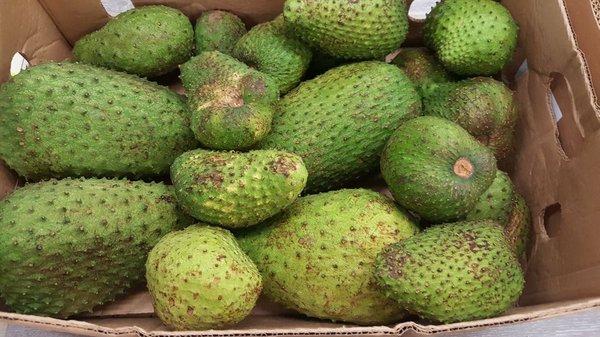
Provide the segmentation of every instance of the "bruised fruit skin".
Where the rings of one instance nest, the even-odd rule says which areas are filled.
[[[254,225],[276,214],[291,204],[299,195],[306,184],[307,172],[301,158],[296,155],[279,151],[257,150],[246,153],[220,152],[204,150],[195,150],[184,154],[174,161],[171,171],[171,178],[175,187],[177,197],[183,209],[198,220],[231,228],[240,228]]]
[[[493,182],[497,170],[496,161],[492,153],[456,124],[441,118],[425,116],[413,119],[402,124],[391,137],[383,153],[381,160],[381,171],[396,201],[404,207],[419,214],[425,220],[435,223],[452,221],[464,217],[473,207],[481,196]]]
[[[89,312],[95,307],[113,300],[132,287],[143,283],[144,266],[147,254],[164,234],[188,226],[188,218],[179,212],[172,189],[164,184],[100,179],[65,179],[29,184],[15,191],[0,203],[0,295],[13,310],[18,313],[65,318],[80,313]]]
[[[422,94],[427,91],[430,85],[441,83],[449,82],[453,80],[453,76],[449,74],[430,52],[425,48],[403,48],[393,60],[391,63],[402,69],[415,84]]]
[[[203,13],[196,21],[195,30],[196,53],[199,54],[205,51],[219,51],[226,54],[231,54],[236,43],[247,31],[245,25],[241,19],[235,15],[226,11],[216,10],[212,10]]]
[[[492,75],[499,72],[510,61],[517,46],[518,34],[518,26],[507,9],[501,4],[492,0],[447,0],[437,4],[427,17],[424,28],[424,40],[427,46],[434,50],[444,66],[454,73],[465,76]]]
[[[296,37],[307,43],[312,47],[326,54],[342,59],[378,59],[399,48],[406,37],[408,30],[407,6],[403,0],[361,0],[357,1],[339,0],[320,1],[306,0],[286,0],[283,13],[287,30]]]
[[[389,199],[375,192],[362,189],[342,190],[299,198],[290,208],[262,225],[239,234],[238,239],[242,248],[257,265],[263,277],[265,295],[278,303],[311,317],[369,325],[397,322],[403,317],[404,311],[392,301],[387,299],[375,284],[373,277],[374,263],[377,253],[385,246],[416,234],[419,230],[416,224]]]
[[[176,330],[186,331],[217,329],[238,323],[250,314],[261,292],[262,286],[261,277],[255,265],[241,250],[232,234],[224,229],[200,225],[194,225],[184,230],[168,234],[159,242],[149,254],[146,266],[146,278],[157,316],[169,327]]]
[[[0,94],[0,157],[20,175],[30,180],[52,177],[59,178],[71,176],[138,177],[154,177],[166,173],[173,160],[182,153],[198,146],[190,128],[190,113],[184,101],[175,93],[166,88],[130,75],[76,63],[46,63],[23,71],[1,86]]]
[[[283,19],[281,16],[273,21],[261,24],[254,27],[238,41],[234,49],[233,54],[236,58],[264,73],[272,77],[276,82],[281,94],[285,94],[299,84],[308,67],[312,57],[312,53],[308,46],[294,38],[287,36],[284,25]]]
[[[149,77],[162,75],[176,69],[178,65],[188,60],[193,53],[194,43],[194,35],[193,28],[188,18],[179,10],[164,6],[147,6],[127,11],[110,20],[106,25],[99,30],[89,34],[77,41],[73,49],[73,53],[76,60],[85,63],[138,75],[144,77]]]
[[[402,122],[420,115],[421,111],[421,100],[412,82],[398,67],[377,61],[368,61],[337,67],[314,79],[303,83],[297,88],[282,98],[277,104],[276,113],[273,120],[272,130],[260,144],[260,148],[271,148],[296,153],[303,158],[309,173],[307,192],[312,193],[335,189],[377,170],[380,154],[388,138]]]
[[[524,285],[524,277],[519,264],[505,239],[501,228],[493,221],[472,221],[435,226],[418,235],[386,247],[377,258],[375,276],[378,282],[386,291],[387,295],[409,311],[429,320],[445,323],[450,323],[482,319],[496,316],[504,312],[514,304],[522,293]]]
[[[483,144],[492,150],[498,160],[506,159],[511,153],[514,147],[515,128],[518,117],[518,108],[512,91],[502,83],[491,78],[479,77],[453,83],[440,83],[432,85],[423,98],[423,104],[424,114],[448,119],[460,125]]]

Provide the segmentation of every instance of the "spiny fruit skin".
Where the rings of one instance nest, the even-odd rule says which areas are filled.
[[[198,220],[231,228],[240,228],[254,225],[278,213],[292,203],[303,190],[307,179],[307,172],[301,158],[294,154],[279,151],[265,150],[257,150],[246,153],[220,152],[204,150],[195,150],[184,154],[174,161],[171,171],[171,177],[175,187],[177,197],[183,209]]]
[[[452,83],[439,83],[431,86],[423,98],[423,104],[424,114],[446,118],[460,125],[478,140],[492,150],[498,160],[506,159],[511,153],[514,147],[514,136],[516,123],[518,119],[518,111],[517,104],[512,91],[502,83],[491,78],[479,77]]]
[[[380,58],[397,49],[405,39],[408,31],[408,25],[407,6],[403,0],[357,0],[353,1],[343,0],[317,1],[309,0],[286,0],[283,11],[286,27],[291,34],[304,41],[314,48],[332,56],[343,59],[375,59]]]
[[[420,234],[385,248],[377,258],[375,276],[379,284],[386,289],[388,295],[409,311],[429,320],[445,323],[450,323],[488,318],[501,314],[514,304],[522,292],[524,285],[524,278],[518,262],[514,256],[499,226],[492,221],[475,221],[442,225],[433,227]]]
[[[436,223],[458,220],[466,215],[492,183],[497,171],[495,158],[489,150],[478,142],[457,124],[437,117],[424,116],[413,119],[402,124],[391,137],[383,153],[381,160],[381,171],[396,201],[404,207],[419,214],[425,220]]]
[[[437,4],[428,16],[424,28],[424,39],[427,46],[434,50],[442,63],[446,68],[455,73],[463,76],[492,75],[500,71],[511,59],[517,44],[518,36],[518,27],[508,10],[501,4],[492,0],[446,0]]]
[[[226,11],[216,10],[212,10],[203,13],[196,21],[195,30],[196,53],[199,54],[205,51],[219,51],[226,54],[231,54],[236,43],[247,31],[245,25],[241,19],[235,15]]]
[[[478,201],[473,208],[467,215],[465,219],[470,221],[477,220],[493,220],[502,226],[508,241],[517,256],[520,257],[525,253],[528,245],[531,220],[529,209],[526,204],[523,198],[515,189],[514,185],[506,173],[497,170],[496,178],[486,192],[482,194]]]
[[[95,307],[113,300],[130,288],[143,282],[144,266],[147,254],[164,234],[188,226],[188,218],[179,212],[171,188],[161,183],[148,183],[123,180],[89,179],[65,179],[29,184],[15,191],[0,203],[0,295],[13,310],[19,313],[65,318],[76,314],[90,311]]]
[[[396,208],[392,201],[376,192],[360,189],[335,191],[301,198],[285,211],[261,226],[243,232],[237,237],[241,247],[257,265],[263,277],[264,288],[263,293],[272,300],[311,317],[369,325],[397,322],[403,317],[404,311],[385,297],[375,283],[373,277],[374,263],[377,253],[387,245],[418,233],[418,227],[406,214]]]
[[[312,53],[308,46],[287,34],[284,26],[283,17],[280,16],[273,21],[261,24],[254,27],[238,41],[234,49],[233,54],[240,60],[272,77],[277,84],[279,89],[283,95],[298,85],[308,68],[312,57]]]
[[[422,94],[432,85],[438,83],[445,83],[453,80],[453,76],[446,71],[443,67],[436,59],[434,55],[429,52],[426,48],[403,48],[393,60],[391,63],[401,68],[415,84]]]
[[[404,121],[420,115],[421,111],[420,97],[411,81],[400,69],[395,66],[375,61],[367,61],[338,67],[312,80],[305,82],[284,97],[278,102],[271,133],[259,144],[260,148],[273,148],[296,153],[302,157],[310,174],[306,191],[311,193],[335,189],[340,187],[377,169],[380,154],[387,140],[398,126]]]
[[[181,66],[181,77],[189,99],[188,103],[192,112],[192,120],[191,127],[198,140],[206,147],[219,150],[244,150],[252,147],[265,137],[270,130],[274,111],[273,105],[279,96],[277,85],[269,76],[251,68],[229,56],[218,51],[202,53]]]
[[[26,69],[0,87],[0,157],[20,175],[30,180],[52,177],[59,178],[70,176],[138,177],[157,176],[166,173],[173,160],[183,152],[198,147],[193,134],[189,128],[190,118],[189,110],[181,98],[166,88],[138,78],[134,76],[76,63],[47,63]]]
[[[167,234],[154,248],[149,254],[146,266],[146,278],[157,316],[172,329],[184,331],[215,329],[238,323],[251,312],[261,292],[262,286],[261,276],[253,262],[243,253],[232,234],[228,230],[202,225],[194,225],[182,231]]]
[[[119,15],[110,21],[98,31],[88,34],[76,42],[73,51],[75,59],[81,62],[138,75],[144,77],[149,77],[162,75],[176,69],[178,65],[188,60],[193,53],[194,43],[194,35],[193,28],[189,20],[183,13],[176,9],[163,6],[148,6],[130,10]]]

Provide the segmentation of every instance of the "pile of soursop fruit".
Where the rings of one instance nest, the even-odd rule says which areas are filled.
[[[163,6],[145,6],[121,14],[74,44],[74,62],[46,63],[24,70],[0,88],[0,158],[28,182],[0,202],[0,296],[15,312],[64,318],[79,315],[116,299],[137,286],[147,284],[158,317],[170,328],[184,330],[223,328],[241,321],[251,312],[260,294],[308,317],[366,325],[393,324],[414,313],[426,321],[447,323],[497,316],[513,306],[525,286],[521,263],[528,241],[529,210],[506,173],[499,170],[497,162],[506,162],[513,148],[517,109],[511,90],[493,77],[509,62],[516,46],[518,29],[508,10],[494,0],[444,0],[428,15],[424,30],[424,48],[402,48],[390,64],[382,60],[400,47],[409,31],[406,0],[287,0],[282,16],[249,29],[236,15],[218,10],[203,13],[194,26],[181,11]],[[186,97],[156,83],[178,68]],[[381,173],[393,198],[365,188],[364,179]]]

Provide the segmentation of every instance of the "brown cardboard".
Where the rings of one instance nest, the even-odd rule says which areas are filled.
[[[537,1],[503,0],[521,26],[519,50],[512,65],[503,73],[516,90],[522,116],[518,129],[518,149],[513,161],[512,175],[519,189],[528,201],[533,215],[533,243],[528,256],[526,290],[519,306],[498,318],[448,325],[424,325],[411,322],[402,322],[395,326],[379,327],[360,327],[307,319],[272,304],[263,301],[243,323],[222,331],[184,332],[169,332],[152,314],[152,305],[147,293],[141,290],[121,300],[98,309],[92,315],[69,321],[0,312],[0,320],[37,327],[42,329],[96,336],[223,336],[390,335],[419,336],[464,329],[539,319],[600,306],[600,250],[597,244],[599,240],[600,197],[600,122],[594,85],[600,82],[600,52],[595,48],[600,34],[590,0],[551,0]],[[70,45],[84,34],[100,27],[110,18],[98,0],[23,0],[19,1],[0,1],[0,83],[8,79],[8,65],[15,51],[21,52],[34,64],[48,60],[60,60],[70,57]],[[267,20],[279,14],[283,0],[242,1],[238,0],[154,0],[150,1],[134,1],[136,5],[162,3],[179,8],[194,19],[203,10],[212,8],[229,9],[242,16],[250,24]],[[0,197],[16,186],[15,176],[0,166]],[[564,116],[557,124],[552,112],[550,93],[555,96]],[[418,35],[418,24],[413,24],[411,44]],[[527,60],[528,71],[517,71],[523,60]]]

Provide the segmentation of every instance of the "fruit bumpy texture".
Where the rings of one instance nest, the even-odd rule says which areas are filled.
[[[31,180],[53,177],[58,178],[70,176],[138,177],[157,176],[168,172],[169,167],[173,160],[182,153],[198,146],[189,127],[190,114],[185,103],[179,96],[166,88],[138,78],[134,76],[76,63],[47,63],[30,68],[18,74],[0,88],[0,157],[21,176]]]
[[[477,220],[494,220],[504,228],[505,235],[516,255],[520,258],[525,253],[528,245],[531,222],[530,212],[523,198],[515,189],[514,185],[506,173],[501,171],[497,171],[496,177],[491,185],[467,215],[465,219],[470,221]]]
[[[75,43],[73,54],[76,60],[85,63],[138,75],[144,77],[150,77],[162,75],[176,69],[178,65],[188,60],[192,56],[194,45],[194,35],[193,28],[189,20],[183,13],[176,9],[163,6],[148,6],[137,9],[133,9],[118,15],[99,30],[85,36]]]
[[[178,211],[171,188],[163,184],[100,179],[51,180],[25,186],[15,191],[0,203],[0,295],[13,310],[19,313],[65,318],[80,313],[89,312],[95,307],[113,300],[130,288],[143,282],[144,266],[147,254],[163,235],[186,226],[189,219]]]
[[[175,160],[172,166],[171,176],[179,203],[186,212],[201,221],[232,228],[239,228],[254,225],[278,213],[292,203],[299,196],[306,184],[307,172],[301,158],[297,155],[279,151],[265,150],[257,150],[246,153],[220,152],[204,150],[195,150],[184,154]]]
[[[444,323],[450,323],[488,318],[501,314],[514,304],[522,292],[524,285],[524,278],[518,262],[514,256],[499,226],[492,221],[476,221],[442,225],[433,227],[416,236],[386,247],[377,258],[375,276],[379,284],[386,289],[387,294],[410,312],[415,313],[423,318]]]
[[[377,169],[380,154],[386,142],[394,131],[402,122],[420,115],[421,111],[421,100],[412,82],[398,67],[375,61],[368,61],[341,66],[331,70],[313,80],[307,81],[285,96],[278,102],[271,132],[260,144],[260,148],[272,148],[295,153],[303,158],[309,173],[307,192],[311,193],[335,189],[341,187],[346,183],[369,174]]]
[[[231,233],[223,229],[200,225],[195,225],[181,231],[168,234],[159,242],[149,254],[146,267],[146,277],[157,315],[165,324],[173,329],[184,331],[215,329],[238,323],[251,312],[261,292],[262,286],[261,276],[255,265],[242,251]]]
[[[312,57],[312,53],[308,46],[296,39],[287,35],[284,25],[283,19],[281,16],[273,21],[261,24],[254,27],[238,41],[234,49],[233,56],[273,78],[277,84],[281,94],[285,94],[298,85],[308,68]]]
[[[245,25],[240,18],[233,14],[225,11],[216,10],[212,10],[203,13],[196,21],[195,30],[196,53],[199,54],[206,51],[219,51],[226,54],[231,54],[236,43],[247,31]]]
[[[287,30],[293,35],[323,53],[342,59],[378,59],[397,49],[405,39],[408,31],[408,23],[407,6],[403,0],[358,0],[354,1],[342,0],[319,1],[307,0],[286,0],[283,13]]]
[[[454,73],[465,76],[492,75],[500,71],[510,60],[516,48],[518,37],[518,27],[508,10],[501,4],[492,0],[447,0],[437,4],[427,17],[424,29],[424,39],[427,46],[436,52],[437,56],[445,67]]]
[[[403,310],[386,298],[375,284],[373,277],[374,263],[377,253],[387,245],[417,234],[418,228],[406,214],[397,209],[392,201],[376,192],[360,189],[335,191],[301,198],[285,211],[259,227],[245,231],[237,237],[241,247],[257,265],[263,276],[264,295],[283,305],[311,317],[369,325],[396,322],[404,316]]]
[[[216,51],[202,53],[181,66],[181,78],[189,99],[188,103],[192,112],[192,129],[198,140],[206,147],[219,150],[243,150],[251,148],[264,138],[271,129],[271,125],[274,112],[274,104],[279,95],[276,83],[268,76],[247,66],[228,55]]]
[[[393,60],[391,63],[401,68],[415,84],[422,94],[427,91],[430,86],[439,83],[445,83],[453,80],[453,76],[446,71],[443,67],[436,59],[434,55],[429,52],[426,48],[403,48]]]
[[[512,91],[502,83],[491,78],[480,77],[453,83],[441,83],[433,85],[423,98],[423,108],[424,114],[448,119],[460,125],[478,140],[492,150],[498,160],[503,160],[511,154],[514,147],[515,128],[518,117],[518,109]]]
[[[401,125],[391,137],[383,153],[381,160],[381,171],[396,201],[404,207],[419,214],[425,220],[436,223],[458,220],[466,215],[492,183],[496,174],[496,161],[492,153],[456,124],[441,118],[425,116],[413,119]]]

